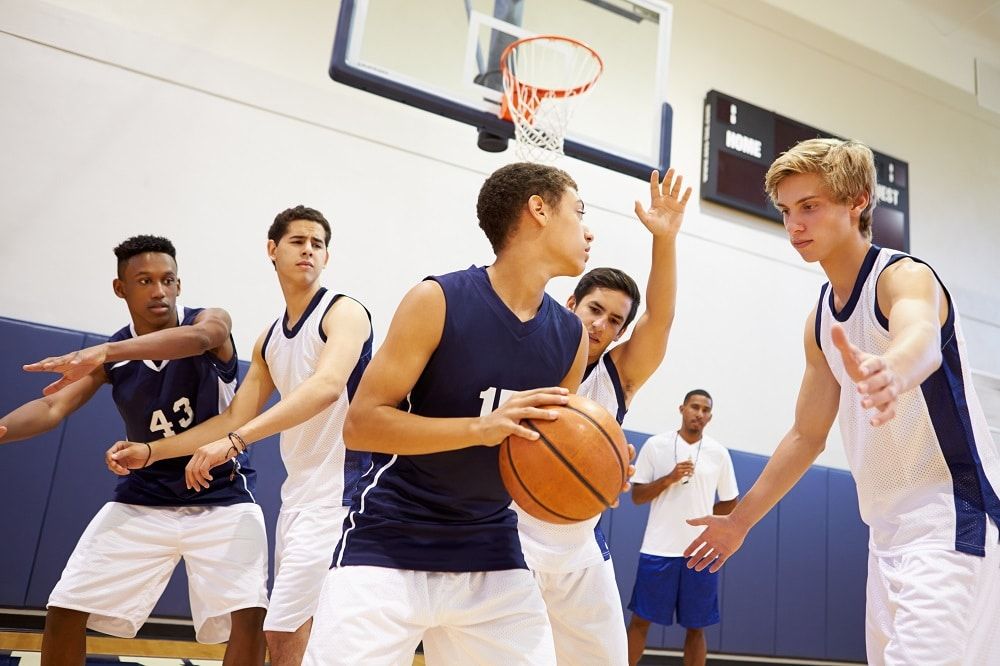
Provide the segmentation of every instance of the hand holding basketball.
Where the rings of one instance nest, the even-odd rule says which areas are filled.
[[[706,516],[685,521],[691,526],[708,526],[688,547],[682,555],[688,558],[687,567],[700,571],[708,567],[711,573],[717,572],[729,558],[733,554],[742,546],[749,529],[734,521],[731,515],[723,516]]]
[[[629,463],[634,451],[614,417],[596,402],[582,396],[570,395],[564,404],[550,405],[549,411],[558,412],[558,420],[540,421],[525,416],[524,427],[536,435],[529,439],[512,433],[501,445],[499,453],[500,472],[505,486],[515,502],[527,513],[541,520],[556,523],[571,523],[586,520],[617,504],[619,494],[629,488],[628,479],[635,470]]]
[[[520,424],[523,419],[530,419],[548,421],[554,420],[559,417],[555,411],[543,408],[546,406],[565,405],[568,399],[568,390],[561,387],[548,387],[515,393],[490,414],[479,418],[477,425],[477,441],[488,446],[497,446],[509,436],[514,435],[531,441],[538,438],[537,432]]]
[[[885,358],[866,353],[850,343],[842,327],[835,323],[831,328],[831,334],[834,344],[840,352],[848,375],[857,386],[859,393],[864,396],[861,401],[862,407],[866,409],[876,408],[878,412],[869,422],[874,426],[879,426],[894,418],[897,398],[902,389],[899,379]]]
[[[650,177],[650,207],[646,210],[639,201],[635,200],[635,212],[639,219],[654,236],[667,236],[675,239],[682,223],[686,205],[692,191],[689,187],[681,193],[683,177],[678,175],[675,179],[675,170],[671,167],[665,175],[661,185],[658,171],[654,170]]]
[[[23,370],[30,372],[48,372],[59,373],[63,375],[60,379],[50,384],[43,389],[43,395],[51,395],[72,383],[86,376],[106,361],[107,355],[107,344],[100,344],[61,356],[47,358],[35,363],[24,365]]]

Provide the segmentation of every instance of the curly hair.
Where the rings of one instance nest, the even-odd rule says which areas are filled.
[[[525,162],[518,162],[500,168],[487,178],[480,191],[477,203],[479,225],[485,233],[496,254],[503,248],[529,198],[537,194],[550,206],[558,205],[567,188],[577,189],[576,183],[566,172],[551,166]]]
[[[114,253],[117,259],[119,277],[121,277],[125,263],[134,256],[149,252],[168,254],[176,263],[176,249],[170,240],[164,237],[149,235],[137,235],[127,239],[114,248]]]

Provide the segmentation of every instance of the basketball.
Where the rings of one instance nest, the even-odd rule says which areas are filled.
[[[555,421],[523,420],[522,424],[539,433],[539,440],[532,441],[511,435],[501,444],[499,453],[501,475],[505,486],[516,503],[531,516],[551,523],[566,524],[586,520],[597,515],[614,503],[627,479],[629,460],[628,443],[620,426],[610,413],[594,401],[578,395],[570,395],[568,405],[545,407],[559,414]]]

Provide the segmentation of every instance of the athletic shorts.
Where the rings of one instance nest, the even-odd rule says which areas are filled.
[[[676,612],[677,623],[686,628],[702,628],[719,623],[720,617],[718,603],[718,574],[705,570],[700,572],[687,568],[687,558],[657,556],[640,553],[638,569],[629,609],[642,618],[661,625],[673,625]]]
[[[109,502],[102,507],[82,535],[48,601],[48,606],[90,613],[87,627],[117,637],[134,637],[151,613],[179,560],[184,559],[188,580],[190,604],[198,642],[217,643],[228,641],[231,626],[230,613],[239,609],[267,606],[267,540],[261,508],[256,504],[244,503],[228,506],[176,507],[155,507]]]
[[[427,666],[481,665],[530,666],[554,666],[556,662],[550,627],[538,587],[528,569],[464,573],[412,571],[371,566],[345,566],[329,571],[314,622],[303,666],[411,666],[416,646],[422,641]]]
[[[560,666],[627,666],[628,662],[626,633],[620,597],[611,560],[606,560],[580,570],[567,573],[533,572],[542,594],[552,629],[557,659]]]
[[[986,539],[986,557],[981,557],[953,551],[931,550],[917,551],[894,557],[869,556],[866,615],[866,641],[868,661],[872,666],[937,666],[941,665],[982,666],[1000,664],[1000,551],[997,528],[990,523]]]
[[[340,538],[344,519],[348,512],[348,507],[317,507],[279,513],[276,531],[275,562],[275,578],[268,610],[263,627],[265,631],[294,632],[314,615],[323,583],[332,561],[334,550]]]

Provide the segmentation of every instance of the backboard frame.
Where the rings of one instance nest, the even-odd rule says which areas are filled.
[[[333,47],[329,73],[334,81],[392,100],[464,123],[509,140],[514,138],[514,126],[510,121],[502,120],[493,112],[474,108],[421,88],[416,81],[410,82],[397,75],[394,80],[376,69],[356,65],[358,44],[352,38],[354,23],[366,5],[364,0],[342,0]],[[663,174],[670,165],[673,112],[671,105],[664,101],[660,110],[660,135],[658,163],[652,164],[617,154],[607,148],[592,145],[567,137],[564,146],[565,155],[647,181],[650,173],[655,168]]]

